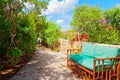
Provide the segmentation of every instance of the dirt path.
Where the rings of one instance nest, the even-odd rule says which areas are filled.
[[[66,68],[66,55],[62,53],[58,52],[55,52],[48,50],[37,49],[35,56],[26,64],[26,66],[21,69],[15,76],[10,79],[11,80],[80,80],[80,78],[78,78],[74,77],[74,76],[69,69]]]

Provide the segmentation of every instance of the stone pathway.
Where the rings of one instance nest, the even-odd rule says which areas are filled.
[[[23,67],[15,76],[10,79],[11,80],[80,80],[80,78],[76,78],[73,74],[68,68],[67,70],[66,63],[66,55],[64,53],[60,52],[55,52],[48,50],[37,49],[36,52],[35,56],[26,64],[27,65]]]

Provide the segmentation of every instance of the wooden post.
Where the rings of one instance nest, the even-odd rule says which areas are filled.
[[[67,69],[68,67],[68,49],[67,51]]]
[[[103,80],[104,76],[104,60],[102,60],[102,80]]]
[[[117,71],[117,75],[116,80],[120,80],[120,59],[117,60],[119,61],[118,64]]]
[[[95,76],[96,70],[96,60],[94,60],[93,71],[93,80],[95,80]]]

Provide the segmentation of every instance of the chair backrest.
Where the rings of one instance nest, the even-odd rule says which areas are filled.
[[[120,48],[111,47],[109,46],[101,45],[93,43],[82,43],[82,50],[81,54],[82,54],[93,57],[98,58],[108,58],[115,57],[119,55],[120,55]]]
[[[110,58],[118,56],[120,53],[120,48],[116,48],[108,46],[99,45],[95,45],[95,57],[98,58]]]
[[[94,46],[95,48],[94,44],[90,43],[82,43],[82,50],[81,54],[87,55],[88,56],[95,57],[95,50]]]

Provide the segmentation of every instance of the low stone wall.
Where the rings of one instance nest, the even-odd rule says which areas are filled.
[[[67,51],[67,49],[71,47],[71,44],[69,40],[63,39],[62,38],[58,41],[60,41],[60,46],[61,44],[60,51]]]
[[[70,41],[66,39],[61,39],[63,38],[59,39],[61,45],[60,52],[65,53],[67,52],[67,49],[73,48],[77,49],[75,48],[81,48],[81,42],[79,41]]]
[[[75,41],[70,41],[66,39],[61,39],[63,38],[59,39],[61,45],[60,50],[61,53],[66,53],[67,51],[67,49],[74,48],[74,49],[79,48],[81,48],[83,42],[84,43],[88,43],[100,45],[113,47],[120,48],[120,45],[116,45],[104,44],[95,43],[91,42],[87,42]]]

